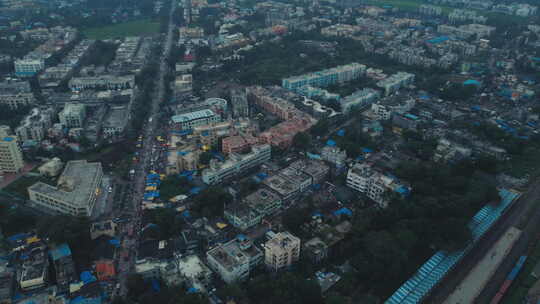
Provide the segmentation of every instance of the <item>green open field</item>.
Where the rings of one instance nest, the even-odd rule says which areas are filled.
[[[153,34],[158,32],[160,27],[159,22],[155,22],[151,20],[138,20],[119,24],[111,25],[100,27],[96,27],[88,28],[83,30],[83,34],[88,38],[93,39],[102,39],[100,40],[115,38],[120,38],[129,36],[133,36]]]
[[[417,10],[419,6],[426,3],[420,0],[365,0],[364,2],[367,4],[380,6],[385,5],[390,5],[404,10],[413,11]],[[454,8],[439,5],[435,5],[442,8],[444,14],[448,14]]]

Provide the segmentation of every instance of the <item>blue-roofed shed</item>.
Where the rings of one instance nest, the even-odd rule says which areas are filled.
[[[337,210],[333,213],[336,217],[337,216],[343,215],[352,216],[352,214],[353,214],[351,210],[345,207],[342,208]]]
[[[372,149],[368,148],[362,148],[362,152],[365,153],[373,153],[374,151]]]
[[[329,139],[326,143],[327,146],[331,146],[332,147],[336,146],[336,142],[333,140]]]
[[[342,129],[338,131],[337,134],[338,136],[343,137],[345,135],[345,131],[346,130]]]
[[[465,81],[464,80],[463,85],[472,85],[479,86],[482,84],[478,81],[473,79],[469,79]]]
[[[80,280],[85,284],[91,283],[96,281],[96,277],[92,275],[93,274],[89,271],[82,271],[80,275]]]
[[[54,249],[50,250],[49,253],[53,261],[56,261],[61,259],[62,258],[66,257],[71,256],[71,251],[68,245],[64,243]]]

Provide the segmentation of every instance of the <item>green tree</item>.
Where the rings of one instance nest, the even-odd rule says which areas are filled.
[[[300,132],[295,135],[293,139],[293,146],[299,150],[305,151],[309,149],[312,144],[312,140],[311,135],[305,132]]]
[[[207,151],[206,151],[202,153],[201,154],[199,158],[199,163],[203,165],[208,165],[213,156],[211,152]]]

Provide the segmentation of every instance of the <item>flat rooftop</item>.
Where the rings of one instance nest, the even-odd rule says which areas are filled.
[[[174,123],[182,123],[191,121],[204,118],[212,117],[216,115],[213,111],[209,109],[204,109],[206,110],[202,110],[183,114],[176,115],[171,118]]]
[[[28,188],[29,191],[33,191],[62,201],[68,201],[79,207],[86,207],[89,197],[97,190],[94,186],[94,180],[102,173],[101,162],[90,163],[85,160],[68,161],[66,166],[58,181],[58,185],[56,187],[40,182],[37,183]]]

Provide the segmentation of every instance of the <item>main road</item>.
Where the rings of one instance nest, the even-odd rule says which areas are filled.
[[[173,13],[176,7],[176,0],[171,0],[168,25],[164,44],[160,55],[158,76],[155,83],[156,87],[155,93],[152,100],[148,105],[149,114],[148,119],[143,128],[143,147],[139,154],[139,160],[132,183],[133,195],[133,214],[130,224],[134,233],[124,244],[128,244],[126,249],[125,245],[122,249],[130,254],[126,259],[122,256],[118,262],[119,271],[119,275],[118,279],[119,287],[117,294],[123,297],[127,295],[127,276],[134,271],[134,267],[138,242],[138,232],[141,228],[142,202],[145,186],[145,178],[150,170],[150,165],[152,157],[152,147],[155,142],[155,137],[158,131],[157,129],[160,123],[159,115],[160,109],[160,105],[164,100],[168,83],[167,78],[170,67],[168,63],[173,45]]]

